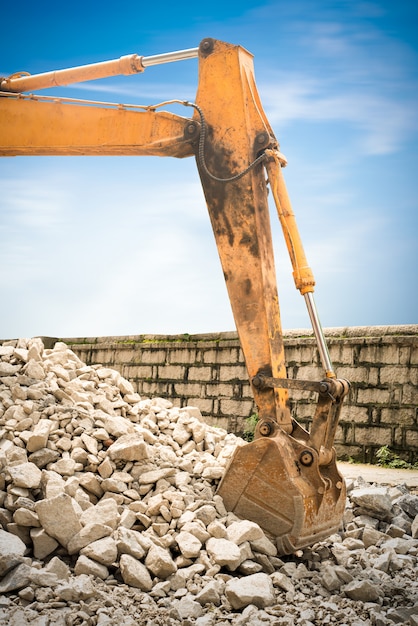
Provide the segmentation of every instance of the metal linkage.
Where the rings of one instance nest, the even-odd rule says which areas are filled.
[[[307,381],[294,379],[269,377],[262,374],[259,374],[252,379],[252,383],[257,389],[270,388],[278,388],[293,389],[311,391],[324,394],[327,393],[332,397],[332,393],[333,389],[332,384],[333,379],[319,382],[315,381]]]

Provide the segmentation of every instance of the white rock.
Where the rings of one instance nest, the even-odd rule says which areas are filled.
[[[98,443],[97,439],[91,436],[86,433],[82,433],[81,435],[81,439],[87,451],[91,453],[92,454],[97,455],[98,451]]]
[[[330,592],[335,591],[340,589],[343,583],[336,573],[335,568],[330,565],[326,565],[326,566],[322,568],[321,575],[321,581],[323,586]]]
[[[176,537],[176,541],[181,553],[187,558],[197,558],[199,554],[202,547],[202,542],[195,536],[189,532],[182,530]]]
[[[205,526],[201,520],[194,520],[196,521],[186,522],[182,527],[182,531],[185,531],[195,536],[202,544],[206,542],[210,538],[211,534],[207,530]]]
[[[221,521],[217,520],[212,521],[207,527],[207,531],[212,537],[219,538],[227,538],[227,528]]]
[[[5,557],[10,555],[21,556],[25,554],[26,550],[26,546],[22,540],[18,537],[0,528],[0,557]]]
[[[143,591],[150,591],[153,585],[151,577],[148,570],[144,564],[128,554],[122,554],[120,558],[120,569],[123,580],[126,584],[140,589]]]
[[[15,567],[5,575],[2,579],[0,583],[0,594],[4,594],[16,590],[21,589],[26,586],[30,584],[31,580],[32,568],[25,563],[21,563]]]
[[[208,504],[203,506],[199,508],[195,511],[195,518],[202,521],[206,527],[207,526],[216,519],[217,515],[216,507]]]
[[[19,508],[14,512],[13,517],[13,522],[20,526],[31,527],[39,527],[40,525],[39,518],[35,512],[26,508]]]
[[[52,428],[52,421],[45,419],[41,419],[35,426],[32,433],[28,437],[26,445],[28,452],[34,452],[46,447],[47,446],[48,438]]]
[[[91,559],[84,555],[80,555],[77,560],[74,567],[74,572],[77,576],[83,574],[103,579],[104,580],[109,576],[109,572],[106,566],[95,561]]]
[[[206,548],[208,553],[214,562],[215,563],[221,566],[225,566],[232,571],[238,567],[241,561],[241,553],[239,547],[234,543],[226,539],[221,538],[219,539],[212,537],[206,542]]]
[[[412,523],[411,528],[411,534],[412,538],[417,539],[418,539],[418,515],[416,515]]]
[[[55,539],[47,534],[43,528],[32,528],[30,531],[30,535],[33,545],[33,553],[36,559],[42,560],[55,551],[59,544]]]
[[[149,454],[148,445],[141,436],[133,433],[132,435],[126,435],[119,437],[108,449],[109,458],[113,460],[136,461],[140,461],[149,458]]]
[[[108,478],[102,480],[101,484],[101,488],[106,492],[119,493],[123,493],[127,488],[126,483],[112,477]]]
[[[384,518],[389,514],[392,508],[392,502],[386,487],[363,487],[363,488],[355,489],[351,492],[350,497],[353,502],[367,511],[373,516],[379,519]]]
[[[21,369],[21,365],[13,365],[10,363],[0,361],[0,377],[9,376],[11,376],[15,374]]]
[[[109,478],[112,474],[114,470],[112,463],[109,458],[105,458],[102,463],[98,466],[97,470],[99,474],[102,478]]]
[[[76,461],[71,458],[61,458],[56,462],[50,465],[49,469],[63,476],[73,476],[76,470],[77,466]]]
[[[271,542],[263,533],[261,537],[251,540],[250,543],[253,550],[262,554],[270,556],[276,556],[278,552],[276,545]]]
[[[217,606],[221,603],[221,598],[224,588],[224,584],[217,580],[211,580],[206,584],[196,596],[195,600],[201,604],[201,605],[210,604]]]
[[[258,540],[265,536],[264,533],[257,523],[246,520],[234,522],[228,526],[227,531],[227,539],[233,542],[238,545],[247,541],[253,541]]]
[[[181,446],[183,446],[190,438],[191,434],[182,423],[176,423],[175,427],[172,434],[173,439]]]
[[[149,539],[147,543],[143,535],[137,531],[127,528],[119,527],[117,531],[115,539],[117,548],[119,554],[127,554],[137,559],[142,559],[145,555],[150,546]]]
[[[83,472],[81,476],[78,477],[79,484],[85,489],[99,498],[101,498],[103,494],[103,490],[100,485],[97,475],[96,475],[91,472]]]
[[[117,376],[116,384],[120,391],[123,395],[135,395],[135,402],[141,401],[140,400],[140,395],[136,394],[133,386],[131,382],[121,376],[119,376],[118,378]]]
[[[40,485],[42,474],[41,470],[33,463],[29,462],[21,464],[8,467],[8,470],[15,487],[22,487],[30,489],[32,488],[37,489]]]
[[[119,521],[120,526],[128,528],[132,528],[138,520],[137,516],[134,511],[128,510],[130,509],[125,509],[122,513],[120,517],[120,523]],[[127,491],[125,491],[126,495]]]
[[[91,577],[85,574],[81,574],[57,586],[54,590],[56,597],[67,602],[77,602],[81,600],[86,600],[96,595],[97,591],[94,585]]]
[[[156,576],[163,579],[167,578],[177,570],[177,566],[171,556],[169,550],[156,545],[152,545],[149,550],[145,560],[146,567]]]
[[[169,503],[164,498],[162,493],[158,493],[148,499],[146,513],[151,516],[158,515],[160,511],[161,507],[164,503]]]
[[[220,466],[208,466],[203,469],[202,474],[202,478],[209,480],[217,480],[223,477],[225,471],[223,467],[219,465]]]
[[[177,611],[179,615],[181,620],[187,620],[194,619],[200,617],[203,613],[202,606],[190,595],[188,595],[176,602],[174,606]]]
[[[134,428],[133,424],[124,418],[120,416],[115,415],[113,416],[106,416],[104,422],[104,427],[109,434],[113,436],[118,438],[134,433]]]
[[[95,541],[87,545],[81,551],[81,553],[93,560],[106,566],[109,566],[116,562],[118,554],[117,546],[115,540],[109,536]]]
[[[380,596],[379,588],[367,580],[355,580],[344,586],[343,590],[346,595],[351,599],[356,601],[358,600],[364,602],[374,602],[378,600]]]
[[[81,530],[82,526],[80,520],[80,509],[74,499],[64,493],[63,494],[44,500],[37,502],[35,506],[41,525],[47,533],[47,534],[56,539],[66,548],[70,539]]]
[[[195,420],[191,425],[191,429],[193,438],[196,443],[198,443],[202,442],[205,438],[207,428],[205,423],[197,420]]]
[[[45,370],[41,362],[35,360],[31,358],[24,367],[24,371],[27,376],[39,380],[44,380],[46,375]]]
[[[83,548],[93,542],[108,536],[111,535],[113,529],[109,526],[101,523],[93,522],[85,524],[79,531],[69,538],[67,545],[67,550],[69,554],[74,554],[78,552]]]
[[[247,606],[253,604],[259,608],[264,608],[275,604],[275,597],[273,585],[269,575],[263,573],[257,573],[243,578],[231,579],[226,583],[225,590],[225,594],[233,609],[238,610]]]
[[[120,517],[116,501],[112,498],[106,498],[100,500],[96,505],[83,511],[81,515],[80,520],[83,525],[91,524],[95,523],[111,527],[112,529],[116,529],[119,523]]]
[[[55,556],[50,559],[44,569],[51,572],[55,573],[60,580],[68,580],[70,576],[70,569],[68,565],[58,557]]]
[[[49,470],[43,470],[42,475],[41,488],[43,493],[44,499],[52,498],[60,495],[64,492],[65,488],[65,482],[61,475],[53,471]]]
[[[162,468],[141,473],[138,477],[138,482],[141,486],[141,484],[152,484],[157,482],[157,481],[174,475],[176,472],[175,468]]]

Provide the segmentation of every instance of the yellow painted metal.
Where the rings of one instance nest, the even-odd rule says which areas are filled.
[[[144,71],[141,59],[137,54],[122,56],[118,59],[91,64],[33,75],[23,72],[19,72],[7,78],[0,79],[0,90],[17,93],[65,85],[113,76],[136,74]]]
[[[261,163],[240,179],[226,183],[212,178],[198,161],[198,166],[232,308],[250,380],[259,372],[279,377],[286,377],[283,337],[280,318],[265,177]],[[252,55],[241,47],[206,39],[201,43],[199,61],[199,85],[195,102],[203,109],[208,128],[208,135],[205,145],[204,156],[208,171],[219,179],[229,178],[245,169],[263,149],[277,143],[262,107],[255,82]],[[292,428],[287,389],[260,390],[252,387],[260,418],[269,422],[273,430],[277,424],[289,432]]]
[[[271,187],[277,210],[278,215],[282,228],[293,269],[293,276],[296,287],[303,296],[306,293],[314,291],[315,280],[311,269],[308,264],[292,207],[287,191],[282,171],[280,160],[277,154],[274,150],[269,150],[265,153],[270,157],[266,162],[269,183]]]
[[[17,96],[0,97],[0,156],[31,155],[142,155],[185,157],[194,155],[192,141],[198,132],[198,124],[191,124],[191,120],[166,112],[128,110],[123,108],[109,108],[62,103],[58,100],[48,99],[40,100],[28,99]]]

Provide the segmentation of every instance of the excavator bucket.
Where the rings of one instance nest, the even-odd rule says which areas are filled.
[[[316,452],[285,434],[278,432],[274,438],[261,438],[237,448],[217,491],[223,498],[226,508],[242,518],[254,521],[274,537],[280,554],[292,554],[297,550],[325,538],[339,529],[345,505],[346,495],[345,482],[337,470],[335,459],[326,467],[319,467]],[[312,464],[308,466],[294,460],[303,457],[309,461],[313,459]]]
[[[290,554],[305,546],[310,545],[336,532],[340,527],[346,500],[346,488],[344,480],[337,469],[335,451],[332,446],[343,397],[348,393],[349,386],[348,381],[334,379],[320,383],[312,383],[301,381],[293,381],[294,386],[319,389],[319,399],[309,434],[297,423],[293,422],[293,432],[291,436],[278,426],[271,432],[272,423],[264,422],[258,424],[254,441],[237,448],[218,488],[218,493],[223,498],[226,508],[240,517],[254,521],[274,537],[280,554]],[[280,384],[292,387],[292,381],[258,377],[253,381],[257,387]]]

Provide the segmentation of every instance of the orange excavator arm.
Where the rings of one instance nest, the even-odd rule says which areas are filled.
[[[276,536],[281,553],[291,552],[335,531],[340,523],[345,503],[344,481],[337,471],[333,443],[342,401],[348,390],[348,383],[335,377],[313,299],[314,279],[306,260],[281,170],[287,164],[263,109],[255,82],[252,55],[241,47],[208,38],[202,41],[199,48],[152,57],[133,55],[117,60],[32,76],[16,75],[0,80],[0,155],[147,155],[185,157],[195,155],[236,325],[259,415],[254,441],[238,449],[218,488],[228,509],[256,522]],[[163,104],[144,107],[59,99],[36,95],[24,96],[22,92],[112,75],[141,73],[148,65],[185,59],[199,57],[198,87],[195,102],[179,102],[193,109],[193,116],[186,118],[159,110]],[[268,183],[272,192],[292,264],[295,284],[305,298],[325,373],[323,382],[293,381],[287,378],[282,329],[280,319],[268,201]],[[319,392],[319,399],[309,434],[290,415],[288,392],[291,387]]]

